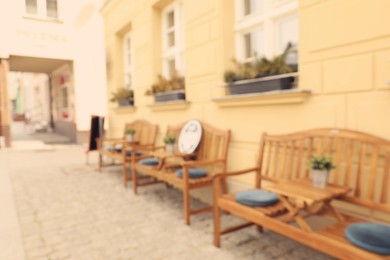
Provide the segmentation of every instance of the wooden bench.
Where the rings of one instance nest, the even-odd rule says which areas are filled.
[[[158,130],[158,126],[145,120],[136,120],[126,124],[124,130],[131,128],[135,129],[134,140],[136,141],[129,143],[124,137],[120,138],[97,138],[97,142],[99,157],[99,170],[101,173],[102,167],[122,164],[123,180],[125,187],[130,179],[127,172],[127,164],[131,163],[133,160],[136,161],[147,156],[137,151],[146,151],[154,149]],[[106,157],[112,162],[108,164],[103,164],[103,157]]]
[[[213,174],[217,172],[226,171],[228,149],[230,141],[230,130],[221,130],[205,123],[201,122],[202,130],[202,135],[200,143],[195,152],[191,154],[176,154],[160,157],[160,162],[165,161],[156,166],[147,166],[137,162],[133,171],[133,185],[134,193],[137,194],[137,187],[144,185],[138,182],[139,174],[152,177],[171,186],[175,187],[183,191],[183,205],[185,222],[188,226],[190,223],[190,215],[212,211],[212,207],[208,207],[195,210],[190,210],[190,191],[196,189],[212,185],[213,179]],[[188,172],[190,168],[202,168],[207,169],[207,176],[195,179],[189,178]],[[184,124],[168,127],[167,134],[174,135],[178,137]],[[183,171],[183,178],[177,177],[175,173],[180,167]]]
[[[219,248],[221,235],[255,224],[260,230],[264,227],[320,251],[341,259],[390,259],[390,257],[370,252],[353,245],[344,237],[345,228],[350,224],[357,222],[378,221],[352,212],[348,206],[353,206],[371,212],[381,212],[388,216],[390,212],[390,160],[389,156],[390,146],[390,141],[364,133],[342,129],[316,129],[287,135],[273,135],[263,134],[260,146],[258,166],[248,169],[234,172],[217,174],[214,178],[214,244]],[[289,219],[289,212],[284,203],[280,201],[272,206],[262,207],[250,207],[236,202],[234,194],[226,194],[221,187],[221,182],[229,177],[255,172],[254,189],[285,183],[292,183],[297,180],[310,178],[310,171],[307,166],[308,158],[314,154],[324,154],[332,157],[336,167],[331,174],[329,183],[341,187],[349,187],[350,191],[345,195],[338,198],[335,202],[344,206],[337,211],[343,221],[332,221],[324,227],[315,229],[303,228],[298,223],[284,222],[283,219]],[[220,209],[249,221],[237,226],[221,229],[220,216]],[[316,212],[323,224],[330,222],[329,216],[323,219],[320,212]]]

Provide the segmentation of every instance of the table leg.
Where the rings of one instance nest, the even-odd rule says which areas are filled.
[[[333,215],[339,222],[344,222],[345,220],[345,218],[336,210],[334,208],[331,204],[330,206],[330,202],[328,202],[324,204],[324,208],[330,212],[332,216]]]
[[[280,199],[284,205],[288,210],[289,211],[287,215],[285,215],[282,219],[282,221],[287,222],[289,222],[294,219],[297,223],[303,230],[311,232],[312,230],[310,226],[307,223],[302,216],[299,215],[300,208],[296,206],[289,202],[289,201],[286,197],[282,196],[279,196]]]

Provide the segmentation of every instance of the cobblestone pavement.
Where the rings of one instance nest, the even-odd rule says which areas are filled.
[[[85,165],[85,157],[80,146],[48,146],[51,148],[25,151],[10,151],[3,154],[10,165],[10,173],[21,230],[26,259],[237,259],[329,259],[329,257],[269,231],[259,234],[254,227],[235,232],[223,237],[221,250],[212,245],[213,234],[211,213],[192,217],[192,226],[184,226],[182,214],[182,195],[180,191],[160,185],[141,188],[138,196],[133,194],[130,188],[123,188],[120,167],[105,168],[101,174],[95,170],[96,160],[89,166]],[[239,221],[235,216],[223,215],[223,223]],[[194,207],[203,203],[193,200]]]

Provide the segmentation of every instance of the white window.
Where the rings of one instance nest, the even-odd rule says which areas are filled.
[[[180,75],[184,75],[184,64],[183,57],[184,45],[183,22],[183,9],[181,1],[176,1],[170,5],[166,7],[162,10],[162,59],[163,65],[162,63],[163,74],[166,78],[170,78],[170,77],[174,71],[178,72]]]
[[[236,21],[235,25],[236,39],[236,56],[238,61],[245,62],[250,62],[257,58],[265,57],[270,58],[283,52],[289,42],[291,42],[296,50],[298,50],[298,0],[236,0]]]
[[[37,16],[43,18],[59,19],[58,18],[58,1],[56,0],[25,0],[26,13],[29,15]]]
[[[130,31],[129,33],[125,34],[123,38],[123,59],[124,65],[123,63],[124,73],[124,81],[125,87],[130,89],[134,87],[134,81],[133,77],[134,73],[133,74],[134,69],[134,65],[133,56],[134,58],[133,51],[133,44],[132,39]]]

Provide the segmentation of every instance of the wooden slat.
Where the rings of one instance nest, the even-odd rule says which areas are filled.
[[[286,174],[287,179],[292,179],[293,169],[294,158],[295,150],[295,140],[293,140],[291,141],[290,152],[288,167],[286,170],[287,171]]]
[[[361,185],[363,181],[364,168],[365,164],[365,160],[367,145],[364,143],[362,143],[361,146],[359,160],[357,174],[356,182],[355,193],[354,193],[356,197],[360,197],[361,191]]]
[[[388,192],[390,179],[390,154],[386,153],[384,158],[385,162],[384,171],[383,175],[382,186],[380,202],[382,203],[386,203],[387,201]]]
[[[371,162],[369,171],[369,175],[367,191],[367,199],[372,200],[374,195],[373,191],[374,191],[375,186],[377,178],[377,171],[378,155],[379,151],[377,147],[373,147],[373,151],[371,153]]]
[[[287,150],[287,143],[285,142],[283,142],[283,145],[281,153],[281,160],[278,166],[279,166],[279,171],[277,177],[281,178],[285,177],[283,175],[285,167],[286,156]]]
[[[345,172],[343,185],[348,186],[349,186],[349,182],[351,169],[353,158],[354,143],[353,140],[349,140],[349,145],[347,149],[346,160],[346,168]],[[345,142],[347,142],[346,139]]]
[[[299,177],[301,172],[301,163],[303,156],[303,152],[305,141],[305,139],[298,139],[299,147],[299,149],[297,157],[296,175],[295,177]]]
[[[264,157],[267,154],[263,151],[265,151],[266,139],[266,133],[263,133],[262,138],[261,136],[260,147],[258,163],[259,169],[256,173],[255,178],[255,186],[256,188],[260,188],[261,186],[261,168],[263,163]]]
[[[329,137],[328,139],[328,143],[326,151],[326,153],[329,157],[330,156],[332,152],[333,143],[335,138],[333,137]]]
[[[271,141],[267,141],[265,142],[268,148],[267,159],[267,161],[265,169],[265,174],[266,176],[270,176],[271,159],[272,155],[272,143]]]
[[[276,177],[277,175],[277,170],[278,164],[279,152],[278,154],[279,148],[279,143],[276,142],[275,144],[274,142],[275,150],[273,158],[274,161],[273,162],[274,165],[273,166],[272,171],[270,176],[272,177]]]
[[[317,155],[323,155],[324,153],[323,146],[325,137],[317,137],[317,147],[316,151]]]
[[[340,166],[341,160],[343,153],[343,143],[345,142],[344,139],[340,138],[337,138],[337,146],[336,150],[334,164],[335,162],[336,167],[333,171],[333,179],[332,177],[333,183],[338,183],[340,178],[340,171],[341,173]]]

